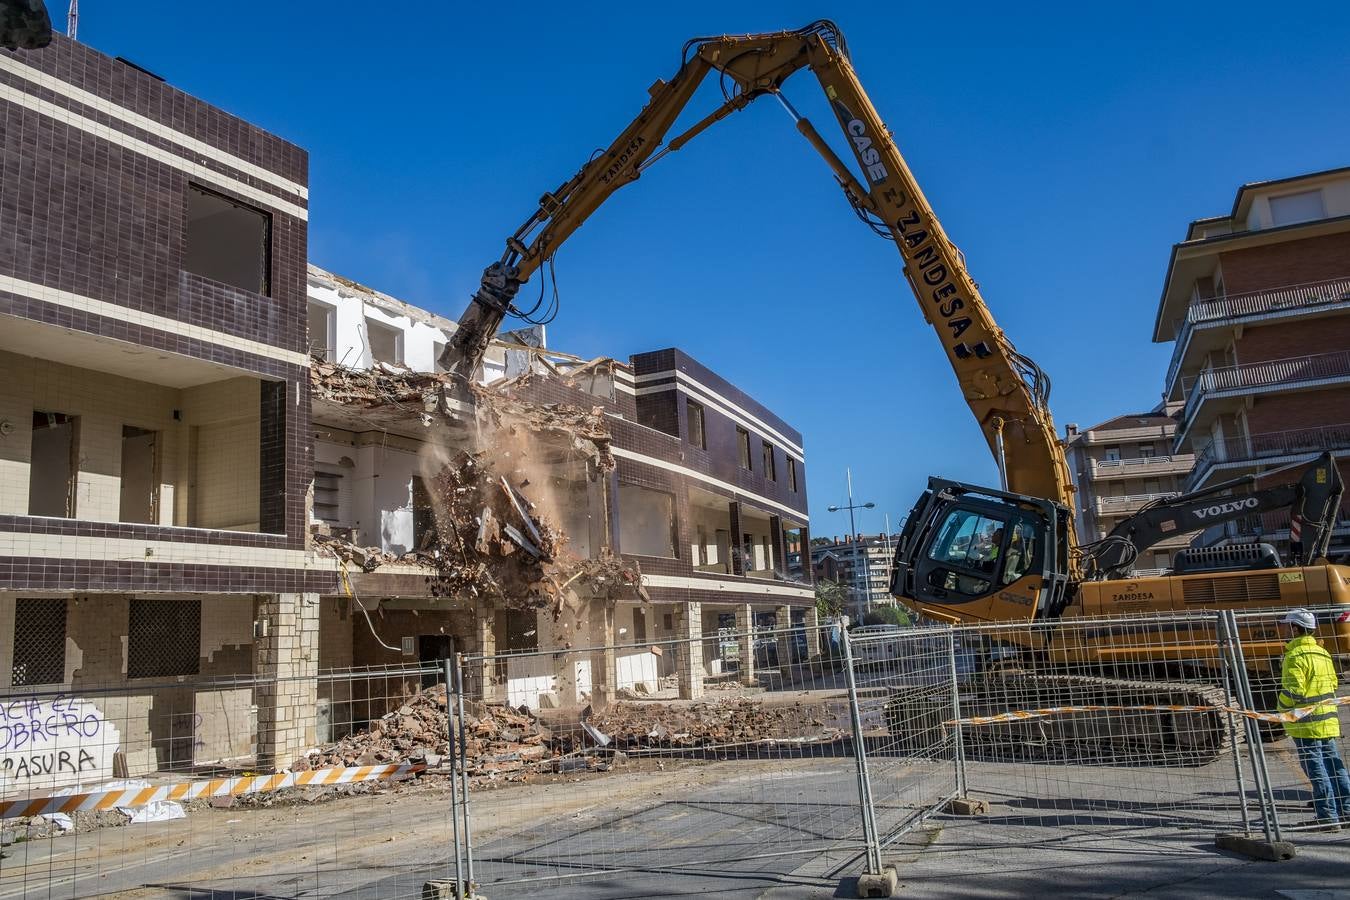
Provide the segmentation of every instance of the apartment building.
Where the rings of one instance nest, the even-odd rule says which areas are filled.
[[[638,565],[650,602],[623,602],[585,616],[586,633],[562,633],[551,612],[500,607],[485,599],[435,597],[432,566],[407,557],[433,523],[435,500],[426,485],[435,465],[466,443],[463,435],[442,427],[429,427],[422,408],[360,408],[316,394],[313,403],[315,468],[313,526],[393,559],[346,575],[355,597],[339,590],[324,598],[319,653],[323,668],[443,658],[452,638],[457,648],[484,652],[532,650],[582,640],[598,645],[647,643],[779,622],[803,625],[814,621],[813,590],[788,572],[788,547],[808,538],[802,436],[760,404],[680,350],[637,354],[628,361],[579,359],[546,348],[542,327],[501,335],[490,350],[481,381],[527,403],[601,410],[611,434],[616,468],[607,472],[559,446],[539,474],[573,553],[586,558],[610,551]],[[320,359],[391,372],[433,372],[453,322],[312,266],[309,271],[309,320],[312,349]],[[580,681],[590,692],[608,683],[646,683],[652,692],[663,677],[677,674],[681,695],[698,697],[718,650],[711,639],[703,647],[705,659],[684,662],[645,645],[622,649]],[[557,683],[535,657],[514,657],[485,667],[475,688],[531,707]],[[753,680],[753,654],[748,646],[738,676]],[[320,553],[315,566],[338,565]]]
[[[1082,431],[1075,423],[1066,426],[1065,449],[1077,491],[1076,527],[1081,541],[1085,543],[1103,538],[1125,519],[1150,503],[1179,495],[1195,460],[1191,453],[1173,453],[1177,422],[1160,407],[1150,412],[1118,416]],[[1168,537],[1135,562],[1136,574],[1159,574],[1170,567],[1176,551],[1189,545],[1194,535],[1182,534]]]
[[[235,689],[194,686],[220,674],[302,675],[313,670],[311,634],[320,592],[331,590],[333,575],[306,566],[307,489],[311,479],[309,368],[304,320],[307,201],[307,153],[291,143],[191,97],[144,70],[58,36],[47,49],[0,52],[0,143],[0,648],[0,689],[48,687],[72,692],[101,685],[147,686],[127,704],[146,713],[135,725],[124,724],[120,742],[131,774],[171,765],[207,764],[247,753],[256,733],[259,765],[290,759],[306,737],[290,725],[286,707],[313,703],[313,685]]]
[[[895,600],[890,591],[890,571],[898,535],[858,535],[856,542],[848,535],[817,542],[809,549],[815,580],[835,581],[847,585],[849,593],[849,614],[859,617],[870,608],[881,605],[895,605]]]
[[[1166,401],[1178,405],[1175,452],[1195,454],[1194,466],[1182,485],[1188,492],[1246,474],[1258,474],[1306,461],[1327,449],[1342,456],[1350,451],[1350,167],[1239,186],[1228,214],[1196,220],[1187,227],[1184,239],[1172,248],[1159,303],[1153,340],[1175,343],[1163,390]],[[1288,552],[1288,515],[1255,516],[1205,536],[1205,540],[1267,541]],[[1333,555],[1345,556],[1350,545],[1350,525],[1344,510],[1332,544]]]

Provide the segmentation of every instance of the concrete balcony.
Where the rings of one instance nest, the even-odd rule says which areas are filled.
[[[1160,456],[1115,460],[1091,460],[1089,467],[1089,475],[1094,480],[1107,480],[1175,474],[1179,475],[1189,473],[1194,463],[1194,456],[1190,454],[1180,454],[1169,456]]]
[[[1144,426],[1129,428],[1088,430],[1082,433],[1083,439],[1087,444],[1118,444],[1122,442],[1157,440],[1170,441],[1176,426],[1169,424],[1164,425]]]
[[[1228,335],[1227,328],[1233,325],[1319,315],[1350,310],[1350,277],[1293,285],[1266,291],[1228,295],[1192,302],[1177,336],[1166,380],[1167,391],[1170,396],[1186,357],[1194,351],[1212,349],[1211,333],[1219,342]]]
[[[1145,506],[1156,501],[1168,499],[1177,496],[1179,492],[1162,492],[1119,496],[1096,497],[1094,503],[1094,507],[1098,515],[1105,516],[1129,515],[1137,512]]]
[[[1206,423],[1216,414],[1225,406],[1236,407],[1247,396],[1289,392],[1350,383],[1350,350],[1250,363],[1209,369],[1185,379],[1183,383],[1186,400],[1177,434],[1178,446],[1201,418]],[[1219,403],[1226,399],[1233,401],[1227,404]]]
[[[1350,451],[1350,423],[1301,429],[1263,433],[1211,442],[1196,455],[1194,467],[1185,483],[1185,491],[1196,490],[1208,483],[1314,458],[1324,451]]]

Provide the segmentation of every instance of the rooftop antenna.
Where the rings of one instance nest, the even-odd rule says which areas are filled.
[[[70,0],[69,5],[67,19],[67,36],[73,40],[77,39],[78,17],[79,19],[78,6],[78,0]]]

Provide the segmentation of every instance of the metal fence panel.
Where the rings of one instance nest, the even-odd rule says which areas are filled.
[[[469,694],[467,758],[471,790],[469,807],[477,882],[489,894],[494,887],[608,877],[632,871],[696,877],[698,872],[788,873],[806,869],[822,878],[857,861],[865,848],[845,668],[834,654],[808,656],[801,628],[719,633],[705,639],[464,659]]]

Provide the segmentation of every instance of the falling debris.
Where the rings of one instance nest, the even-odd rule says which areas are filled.
[[[394,554],[357,546],[337,530],[318,523],[312,529],[317,547],[367,573],[393,563],[414,564],[436,570],[429,579],[432,596],[471,601],[490,600],[506,608],[551,608],[556,619],[565,608],[596,600],[648,600],[639,568],[602,548],[590,559],[569,552],[567,534],[531,500],[531,474],[544,458],[579,461],[597,478],[615,467],[610,434],[601,407],[530,403],[512,394],[528,384],[529,374],[487,387],[473,386],[475,422],[470,430],[454,405],[451,377],[381,364],[371,369],[352,369],[315,359],[310,370],[315,399],[427,426],[443,425],[437,436],[459,449],[446,449],[448,458],[425,473],[436,525],[410,553]]]

